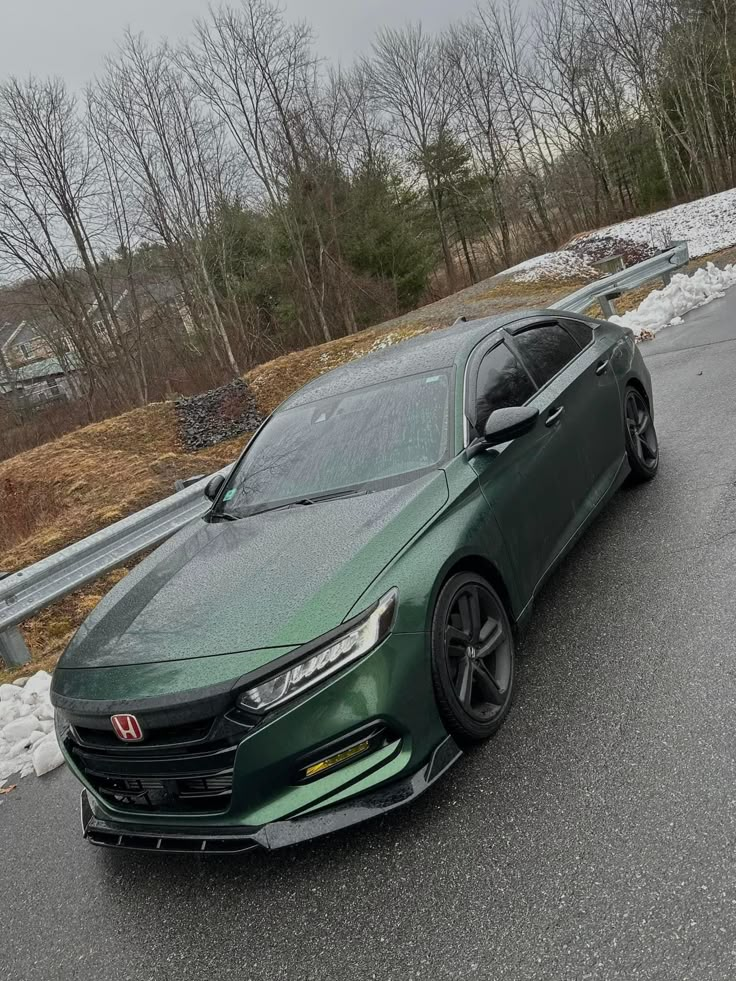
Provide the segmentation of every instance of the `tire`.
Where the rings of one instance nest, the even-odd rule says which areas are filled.
[[[439,712],[447,730],[460,745],[465,747],[487,740],[501,727],[509,711],[513,693],[515,648],[511,625],[503,603],[493,587],[481,576],[471,573],[458,573],[450,578],[441,589],[433,615],[431,635],[431,656],[433,685]]]
[[[644,482],[652,480],[657,475],[659,464],[659,448],[655,426],[647,400],[638,389],[628,385],[624,398],[624,414],[626,451],[633,482]]]

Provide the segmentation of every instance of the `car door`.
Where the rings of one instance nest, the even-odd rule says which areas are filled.
[[[588,501],[591,510],[598,503],[615,479],[625,454],[622,401],[614,363],[620,338],[612,336],[606,325],[597,325],[567,315],[560,322],[567,332],[573,336],[582,350],[575,362],[577,373],[586,380],[581,387],[581,396],[587,400],[585,451],[591,475],[591,483]]]
[[[575,402],[567,393],[563,370],[556,373],[555,384],[538,385],[518,353],[514,337],[504,333],[500,340],[471,361],[470,382],[465,398],[471,436],[481,432],[490,412],[499,408],[529,404],[539,409],[539,416],[533,430],[515,440],[473,457],[472,462],[478,476],[481,489],[501,530],[514,563],[519,585],[528,598],[576,528],[579,505],[589,481],[585,460],[579,442],[580,421]],[[575,345],[573,356],[580,352],[579,346]]]

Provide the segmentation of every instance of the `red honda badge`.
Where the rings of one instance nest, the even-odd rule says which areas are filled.
[[[143,735],[141,727],[136,717],[130,714],[118,714],[111,717],[111,722],[116,734],[120,740],[127,741],[139,741],[143,739]]]

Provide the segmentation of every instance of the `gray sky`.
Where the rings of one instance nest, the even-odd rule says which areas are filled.
[[[74,88],[82,86],[101,66],[104,56],[113,49],[123,30],[128,26],[153,38],[168,37],[172,40],[188,33],[192,19],[207,12],[208,0],[0,0],[0,75],[54,74],[62,76]],[[309,20],[315,28],[319,52],[334,60],[349,63],[355,54],[367,50],[375,30],[384,25],[399,27],[408,21],[420,19],[428,29],[438,29],[475,7],[475,0],[355,0],[286,0],[285,6],[291,18]]]

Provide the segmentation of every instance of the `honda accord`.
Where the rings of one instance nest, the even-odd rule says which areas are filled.
[[[94,844],[166,851],[232,852],[279,847],[335,830],[409,802],[440,777],[470,746],[493,735],[508,715],[514,690],[515,648],[541,584],[625,478],[653,479],[659,462],[650,377],[628,328],[558,311],[531,311],[456,325],[392,346],[323,375],[289,397],[256,433],[227,477],[216,476],[207,483],[208,512],[176,533],[108,593],[73,638],[55,671],[52,688],[58,738],[69,766],[83,784],[81,808],[84,834]]]

